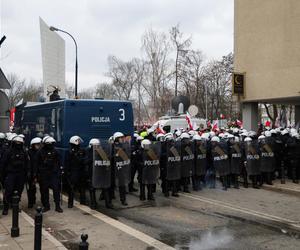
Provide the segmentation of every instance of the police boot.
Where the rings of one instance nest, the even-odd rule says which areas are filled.
[[[145,185],[144,184],[140,184],[140,199],[141,201],[145,201]]]
[[[80,204],[85,205],[86,203],[86,196],[85,189],[80,189]]]
[[[111,201],[110,197],[109,192],[108,190],[104,190],[102,191],[104,196],[105,202],[105,204],[106,208],[111,209],[113,209],[114,208]]]
[[[272,173],[268,172],[267,174],[266,172],[266,184],[271,185],[273,185],[272,180]]]
[[[74,202],[74,193],[72,192],[69,193],[68,202],[68,208],[73,208]]]
[[[126,187],[124,186],[120,186],[119,188],[120,200],[122,204],[122,205],[127,206],[128,204],[126,200]]]
[[[9,205],[7,202],[3,201],[3,208],[2,215],[8,215]]]
[[[257,183],[257,175],[253,175],[252,178],[252,187],[255,189],[260,189],[260,188]]]
[[[244,174],[243,177],[243,184],[244,188],[248,188],[248,178],[247,174]]]
[[[168,182],[166,179],[163,184],[162,183],[163,186],[163,190],[162,188],[165,197],[169,197],[169,187]]]
[[[63,213],[63,209],[61,208],[59,203],[56,203],[55,206],[55,211],[59,213]]]
[[[235,175],[233,176],[234,180],[234,187],[235,189],[239,189],[239,186],[238,175]]]
[[[95,190],[90,190],[90,208],[92,209],[96,209],[97,207],[96,197]]]
[[[147,185],[148,194],[147,199],[149,200],[153,200],[154,202],[155,199],[153,195],[153,185]]]
[[[225,191],[227,191],[227,187],[228,181],[227,180],[227,176],[223,176],[222,179],[222,187],[223,185],[222,189]]]
[[[172,196],[177,197],[179,197],[179,195],[177,191],[177,185],[176,181],[172,181]]]
[[[298,185],[299,181],[297,177],[297,171],[296,166],[293,166],[292,169],[292,177],[293,183],[297,183]]]

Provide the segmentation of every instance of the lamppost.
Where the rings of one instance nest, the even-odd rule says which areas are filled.
[[[77,44],[75,39],[71,34],[66,31],[62,30],[52,26],[51,25],[49,29],[52,31],[59,31],[69,35],[71,37],[75,44],[76,57],[75,66],[75,98],[76,100],[78,96],[77,95],[77,91],[78,81],[77,83],[78,75],[78,68],[77,51]]]

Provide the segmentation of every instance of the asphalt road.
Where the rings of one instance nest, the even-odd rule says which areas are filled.
[[[91,241],[90,249],[154,249],[153,245],[147,245],[140,237],[126,231],[131,228],[176,249],[300,249],[300,197],[293,195],[279,193],[267,190],[255,190],[251,188],[230,189],[226,193],[218,185],[216,189],[207,189],[189,194],[181,193],[179,198],[172,197],[168,198],[164,197],[159,190],[155,195],[157,200],[140,202],[137,193],[127,195],[129,205],[125,207],[121,205],[118,199],[112,201],[116,209],[112,210],[104,208],[104,201],[98,201],[98,211],[117,222],[130,227],[121,232],[105,220],[98,220],[90,216],[86,218],[87,213],[83,211],[79,214],[75,207],[69,212],[64,202],[65,213],[59,215],[53,212],[47,213],[45,217],[45,226],[51,226],[52,230],[58,232],[67,231],[77,239],[83,229],[93,237]],[[65,238],[62,242],[71,249],[74,239]],[[97,237],[102,239],[96,244]],[[33,216],[32,211],[26,210]]]

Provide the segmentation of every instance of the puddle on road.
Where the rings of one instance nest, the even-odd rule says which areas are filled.
[[[160,240],[171,246],[175,247],[177,249],[187,249],[191,250],[206,249],[218,249],[226,247],[226,245],[231,243],[234,239],[233,235],[229,231],[227,228],[218,229],[210,231],[206,231],[201,233],[197,235],[179,234],[160,234]]]

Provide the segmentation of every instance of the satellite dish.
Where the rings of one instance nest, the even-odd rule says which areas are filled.
[[[196,116],[198,113],[198,107],[195,105],[191,105],[190,107],[189,105],[188,111],[191,116]]]

